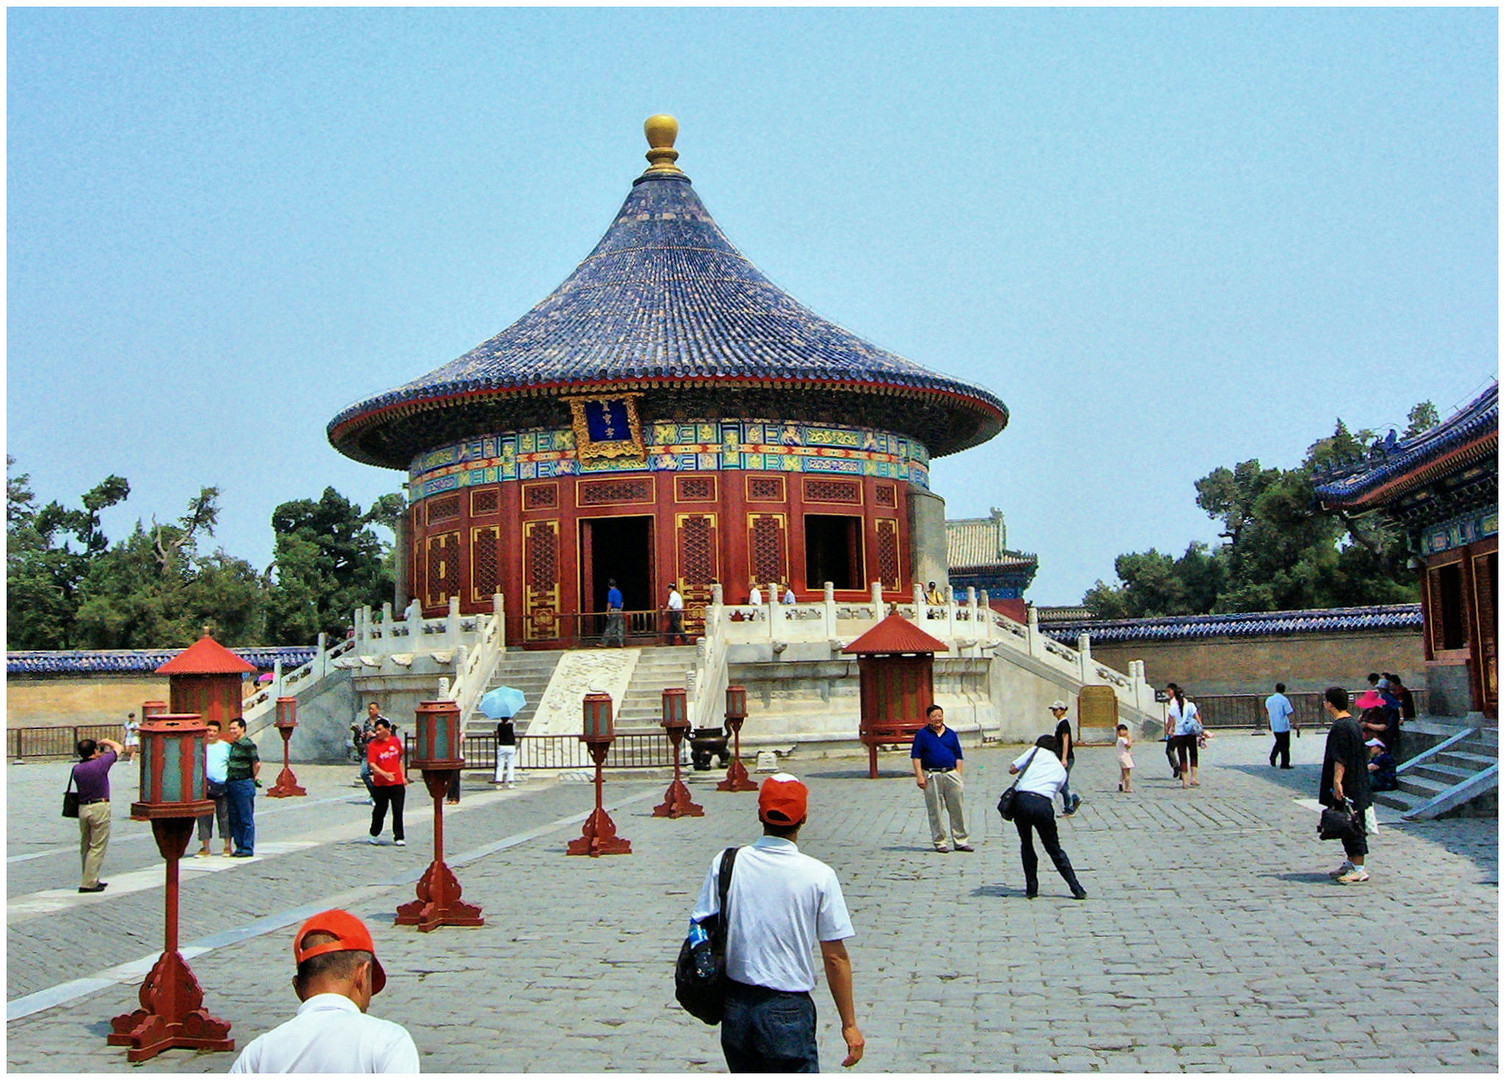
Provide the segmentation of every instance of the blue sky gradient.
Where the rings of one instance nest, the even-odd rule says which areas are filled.
[[[1251,457],[1288,467],[1341,416],[1353,427],[1403,427],[1408,407],[1430,397],[1446,415],[1498,372],[1498,15],[1493,9],[957,9],[11,9],[8,13],[8,448],[41,497],[71,500],[111,471],[131,480],[132,498],[105,518],[114,537],[138,518],[174,518],[201,485],[222,487],[219,544],[263,567],[271,560],[273,506],[332,486],[363,504],[400,484],[399,474],[352,463],[328,447],[324,425],[343,406],[437,368],[502,329],[550,292],[593,247],[643,166],[642,120],[657,111],[680,118],[680,163],[730,239],[775,282],[821,314],[916,363],[988,386],[1010,406],[1011,425],[989,445],[937,462],[931,480],[954,518],[1005,510],[1011,545],[1039,553],[1036,603],[1074,603],[1122,552],[1215,539],[1191,485],[1212,468]]]

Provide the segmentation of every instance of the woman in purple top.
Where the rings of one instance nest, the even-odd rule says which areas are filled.
[[[78,892],[93,893],[105,891],[106,883],[99,881],[99,875],[109,838],[111,817],[110,796],[108,773],[123,751],[121,744],[108,739],[82,739],[76,745],[76,751],[82,760],[72,768],[72,782],[79,796],[80,851],[82,862],[82,879]]]

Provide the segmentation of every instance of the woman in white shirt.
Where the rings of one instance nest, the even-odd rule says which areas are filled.
[[[1178,686],[1173,689],[1168,711],[1168,723],[1175,722],[1175,744],[1178,757],[1178,766],[1183,788],[1199,786],[1198,773],[1198,737],[1203,730],[1196,704],[1186,700],[1182,689]]]
[[[1021,844],[1021,856],[1026,882],[1026,897],[1033,899],[1038,893],[1037,858],[1031,831],[1038,831],[1042,844],[1076,899],[1085,899],[1087,894],[1078,881],[1068,858],[1059,843],[1052,800],[1066,780],[1066,771],[1060,760],[1057,742],[1052,734],[1039,736],[1034,748],[1017,758],[1010,766],[1010,774],[1017,774],[1014,823],[1019,833]]]

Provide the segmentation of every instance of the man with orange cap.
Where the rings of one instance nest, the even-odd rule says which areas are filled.
[[[817,980],[813,954],[817,941],[848,1053],[842,1066],[853,1066],[863,1057],[864,1039],[856,1024],[851,967],[844,941],[854,933],[837,877],[827,864],[799,852],[795,842],[806,817],[808,791],[795,776],[779,772],[762,782],[758,804],[764,835],[751,846],[739,848],[732,857],[726,916],[726,999],[720,1039],[731,1072],[819,1072],[815,1006],[810,994]],[[723,854],[716,854],[691,917],[697,921],[720,913],[719,878]]]
[[[297,972],[292,984],[301,1004],[294,1018],[251,1041],[229,1070],[233,1073],[419,1073],[418,1051],[409,1033],[397,1023],[365,1015],[371,998],[385,987],[386,978],[368,929],[360,919],[342,910],[330,910],[309,918],[293,939]]]

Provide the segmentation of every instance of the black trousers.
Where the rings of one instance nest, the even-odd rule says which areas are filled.
[[[1173,735],[1168,735],[1165,741],[1167,760],[1175,777],[1179,777],[1180,768],[1177,760],[1175,738]]]
[[[1288,731],[1272,733],[1275,741],[1270,753],[1269,760],[1271,766],[1275,765],[1279,755],[1281,767],[1290,768],[1290,747],[1291,733]]]
[[[405,839],[403,812],[405,797],[405,786],[400,784],[395,785],[375,785],[370,835],[375,838],[381,834],[388,806],[392,808],[392,820],[394,841]]]
[[[1191,734],[1177,735],[1174,740],[1179,760],[1178,767],[1183,774],[1187,772],[1188,767],[1198,767],[1198,736]]]
[[[1033,842],[1032,830],[1038,832],[1042,844],[1068,886],[1075,891],[1081,888],[1068,858],[1060,846],[1052,800],[1034,793],[1020,792],[1016,795],[1014,823],[1019,833],[1021,844],[1021,855],[1028,894],[1038,892],[1038,859]]]

